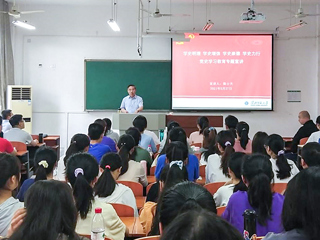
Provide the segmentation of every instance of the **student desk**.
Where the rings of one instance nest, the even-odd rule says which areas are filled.
[[[50,147],[56,152],[57,156],[57,160],[61,159],[60,158],[60,136],[58,135],[50,135],[44,138],[43,137],[43,142],[45,145]],[[39,135],[32,135],[32,138],[35,139],[39,140]]]
[[[146,235],[146,233],[144,233],[143,228],[140,222],[139,217],[120,217],[120,218],[124,224],[128,227],[129,231],[129,237],[145,237]]]
[[[283,137],[284,144],[285,148],[285,150],[290,150],[291,148],[293,138],[291,137]]]

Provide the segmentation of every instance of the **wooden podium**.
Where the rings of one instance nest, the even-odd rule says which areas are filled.
[[[120,135],[124,134],[125,132],[128,128],[133,126],[132,122],[136,116],[141,115],[147,118],[147,129],[154,132],[158,135],[158,133],[160,129],[164,129],[166,125],[166,115],[165,113],[161,114],[157,113],[143,113],[143,112],[140,114],[119,113],[114,113],[112,117],[112,127],[115,129],[119,129],[120,133]]]

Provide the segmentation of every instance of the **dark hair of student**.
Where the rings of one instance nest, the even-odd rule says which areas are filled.
[[[129,166],[130,154],[131,148],[132,150],[135,146],[135,142],[134,138],[130,135],[128,134],[123,134],[125,135],[121,135],[117,144],[118,148],[120,149],[119,151],[119,155],[121,159],[122,165],[120,176],[127,172]]]
[[[237,184],[235,186],[233,191],[234,193],[238,191],[247,191],[247,186],[243,183],[241,175],[242,161],[243,158],[246,154],[242,152],[236,152],[232,154],[231,155],[228,162],[228,166],[238,180],[240,180],[241,181]]]
[[[19,123],[23,120],[23,116],[20,114],[16,114],[14,115],[10,118],[9,123],[10,123],[12,127],[14,127],[18,125],[19,125]]]
[[[129,87],[134,87],[136,90],[136,86],[132,84],[130,84],[127,86],[127,90]]]
[[[89,136],[91,140],[98,140],[100,137],[104,132],[104,128],[101,124],[95,123],[93,123],[89,125],[88,132],[88,136]]]
[[[71,139],[70,145],[67,150],[64,159],[63,158],[65,167],[66,166],[68,158],[72,155],[76,153],[82,152],[86,149],[85,148],[90,146],[90,140],[88,136],[84,134],[78,133],[79,134],[75,134]]]
[[[236,127],[238,123],[238,119],[234,116],[232,115],[228,115],[225,119],[225,125],[230,129],[236,129]]]
[[[176,217],[165,230],[161,236],[160,240],[198,240],[200,239],[213,240],[221,239],[226,240],[243,240],[243,236],[239,233],[240,232],[236,229],[226,221],[212,212],[201,209],[202,210],[191,210],[183,213]]]
[[[243,161],[242,170],[242,174],[245,179],[248,183],[248,190],[247,192],[248,196],[248,200],[250,204],[257,212],[258,217],[256,218],[261,225],[265,225],[267,220],[271,215],[272,199],[271,182],[274,176],[271,163],[268,157],[264,155],[260,154],[253,154],[251,155],[245,155]]]
[[[57,155],[55,151],[51,148],[45,146],[38,149],[35,154],[34,161],[35,173],[36,177],[35,178],[35,182],[39,180],[47,180],[47,175],[54,172],[53,171],[53,170],[57,162]]]
[[[241,147],[245,150],[247,145],[249,141],[249,135],[248,137],[249,131],[249,125],[245,122],[242,121],[238,123],[236,129],[237,133],[240,138],[240,143]]]
[[[265,148],[265,143],[268,136],[268,134],[264,132],[260,131],[258,131],[254,136],[252,142],[252,153],[258,153],[263,154],[267,156],[269,156],[268,155]]]
[[[162,225],[163,230],[180,214],[189,211],[190,209],[201,211],[199,210],[204,209],[211,212],[216,213],[216,206],[211,194],[207,190],[201,186],[192,182],[185,181],[174,186],[166,191],[160,204],[160,221]]]
[[[217,152],[219,152],[216,145],[217,133],[216,129],[213,127],[208,127],[210,128],[205,128],[203,132],[204,139],[203,140],[203,148],[208,149],[208,150],[203,152],[204,158],[206,162],[208,158],[211,154],[219,153]]]
[[[277,169],[277,178],[282,179],[284,179],[290,177],[291,173],[291,167],[286,158],[284,155],[284,143],[283,139],[280,135],[276,134],[272,134],[268,136],[266,140],[265,145],[269,147],[272,152],[276,155],[277,155],[276,164],[279,169],[278,171]]]
[[[320,124],[320,115],[319,115],[316,120],[316,124]]]
[[[207,117],[203,116],[202,116],[197,119],[197,123],[199,126],[200,127],[199,134],[202,134],[204,129],[208,127],[209,127],[209,121]]]
[[[220,168],[221,168],[224,175],[226,176],[230,175],[228,173],[228,160],[231,154],[234,153],[234,148],[233,148],[235,141],[235,139],[232,132],[229,130],[223,130],[219,132],[217,136],[217,141],[224,151],[221,158],[221,163]]]
[[[75,231],[77,220],[77,212],[72,195],[71,188],[65,183],[59,181],[51,180],[49,181],[38,181],[32,185],[26,194],[25,202],[25,206],[27,210],[27,213],[21,225],[20,225],[9,239],[12,240],[19,240],[23,239],[28,240],[38,239],[49,240],[54,240],[59,239],[59,235],[62,234],[67,235],[69,240],[77,240],[81,238],[75,233]]]
[[[1,112],[2,116],[3,119],[6,120],[7,120],[7,119],[11,114],[12,110],[8,109],[5,109],[7,110],[4,110]]]
[[[0,126],[2,126],[2,122],[3,120],[1,116],[0,117]]]
[[[147,127],[147,120],[144,116],[140,115],[138,115],[133,121],[133,126],[137,128],[140,132],[141,134]]]
[[[141,138],[141,134],[139,130],[138,129],[134,127],[132,127],[128,128],[125,132],[127,134],[132,136],[135,142],[135,145],[133,146],[137,147],[139,143]],[[136,147],[132,153],[131,152],[130,159],[135,159],[136,153]]]
[[[320,211],[320,193],[319,189],[320,181],[320,169],[319,165],[314,167],[310,167],[302,171],[298,174],[288,183],[286,191],[286,196],[284,202],[282,213],[282,220],[285,231],[289,231],[295,229],[300,229],[304,232],[307,237],[306,239],[315,240],[319,240],[320,230],[320,221],[319,217]]]
[[[185,132],[183,128],[179,127],[173,127],[168,133],[167,140],[165,145],[160,154],[161,155],[166,153],[166,149],[169,143],[169,139],[172,143],[172,141],[179,141],[183,143],[187,146],[187,137]]]
[[[320,166],[320,144],[316,142],[310,142],[306,144],[305,144],[302,149],[301,152],[301,156],[302,158],[308,166],[308,167],[315,166]]]
[[[99,167],[97,162],[95,158],[91,155],[87,153],[76,153],[70,157],[67,163],[66,170],[66,176],[71,185],[73,189],[73,195],[75,199],[77,209],[82,219],[85,219],[92,206],[92,202],[94,199],[93,190],[90,184],[98,175],[99,171]]]
[[[187,146],[183,143],[179,141],[174,141],[170,143],[169,143],[166,149],[166,158],[167,158],[169,163],[173,161],[180,160],[184,162],[186,166],[186,161],[188,158],[188,150]]]
[[[114,179],[111,173],[112,172],[122,167],[122,165],[120,157],[117,153],[106,153],[102,158],[100,162],[100,168],[103,169],[103,173],[102,173],[94,187],[94,191],[96,196],[102,197],[106,197],[110,196],[113,192],[117,184],[117,183]]]
[[[105,121],[102,119],[97,119],[93,122],[99,124],[103,126],[104,130],[103,134],[105,135],[107,130],[107,126]]]
[[[105,122],[106,123],[106,127],[107,129],[106,128],[107,131],[111,129],[112,123],[110,119],[108,118],[103,118],[103,119]]]
[[[7,182],[10,177],[15,176],[17,177],[17,181],[19,181],[20,177],[20,162],[18,158],[10,154],[4,153],[0,153],[0,188],[4,188]]]

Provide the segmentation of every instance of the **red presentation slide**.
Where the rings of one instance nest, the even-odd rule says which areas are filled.
[[[173,42],[172,47],[172,109],[188,109],[192,110],[209,109],[226,110],[230,109],[241,110],[272,110],[272,35],[208,35],[186,34],[186,36],[190,38],[190,42]]]

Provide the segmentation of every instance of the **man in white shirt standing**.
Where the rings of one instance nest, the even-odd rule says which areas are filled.
[[[136,86],[131,84],[127,87],[127,90],[129,95],[123,98],[120,108],[122,113],[137,113],[142,111],[143,109],[143,100],[140,96],[136,95]]]
[[[9,121],[9,120],[13,115],[12,110],[8,109],[4,110],[3,110],[1,114],[2,114],[3,121],[2,124],[2,132],[5,133],[11,129],[12,127]]]

